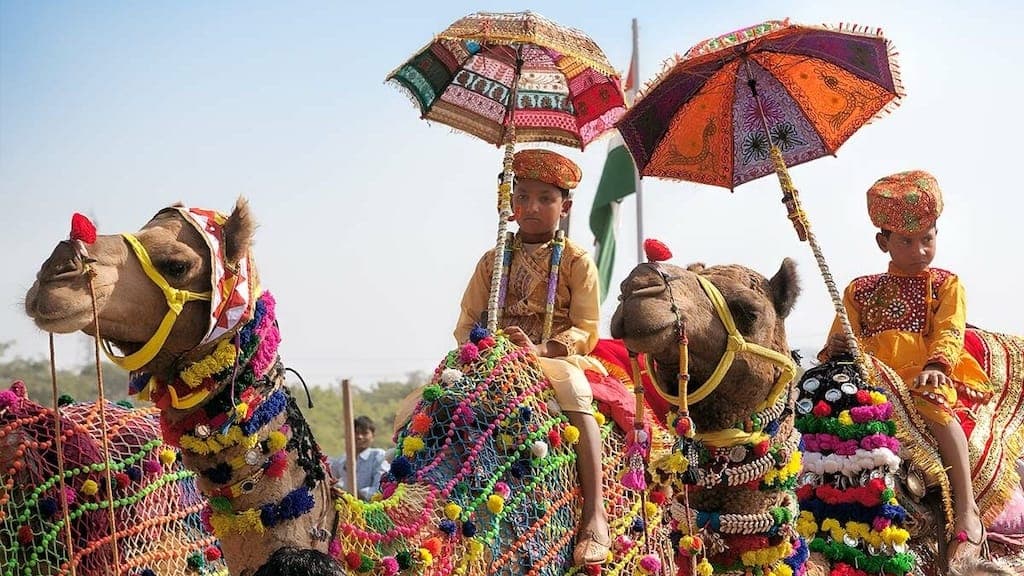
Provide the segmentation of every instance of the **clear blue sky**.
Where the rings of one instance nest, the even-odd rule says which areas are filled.
[[[885,269],[864,210],[864,190],[881,175],[918,166],[935,172],[946,192],[937,265],[959,272],[968,287],[971,321],[993,329],[1024,334],[1024,310],[1017,304],[1024,279],[1021,263],[1021,200],[1016,141],[1024,121],[1015,111],[1022,89],[1018,24],[1024,10],[1011,2],[916,1],[912,2],[587,2],[574,0],[527,5],[502,2],[268,2],[84,3],[0,2],[0,224],[7,252],[0,279],[0,340],[16,340],[18,355],[43,356],[47,340],[24,318],[20,303],[39,265],[68,230],[71,212],[87,212],[109,233],[138,229],[158,208],[175,201],[227,211],[238,195],[248,196],[259,220],[257,255],[265,286],[278,295],[286,362],[321,384],[346,376],[365,384],[413,370],[431,370],[450,346],[461,292],[474,264],[494,239],[494,178],[501,152],[474,139],[422,121],[405,96],[382,82],[386,74],[452,21],[470,12],[532,10],[592,35],[618,67],[629,61],[631,17],[640,19],[641,79],[654,78],[664,60],[702,39],[774,17],[807,23],[849,22],[881,27],[897,46],[908,97],[894,113],[857,133],[837,155],[794,169],[793,175],[838,281]],[[680,262],[744,263],[771,275],[785,255],[798,258],[806,288],[788,325],[793,347],[817,347],[831,319],[830,304],[806,245],[798,243],[779,202],[777,182],[767,178],[729,192],[692,184],[645,180],[646,232],[671,244]],[[571,236],[586,247],[593,243],[586,221],[607,146],[602,142],[569,154],[585,168]],[[86,357],[82,338],[63,337],[58,351],[62,365],[81,364]],[[632,266],[634,247],[627,239],[619,249],[617,280]],[[624,204],[622,236],[633,238],[633,203]]]

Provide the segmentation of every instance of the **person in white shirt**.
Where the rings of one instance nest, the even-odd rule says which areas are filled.
[[[385,458],[385,450],[371,447],[375,433],[375,426],[372,420],[366,416],[358,416],[354,422],[356,453],[357,451],[356,474],[357,489],[354,494],[362,500],[369,501],[378,491],[382,475],[389,470],[389,465]],[[346,455],[331,459],[331,472],[337,480],[336,486],[348,492],[353,493],[347,485],[346,472],[347,467]]]

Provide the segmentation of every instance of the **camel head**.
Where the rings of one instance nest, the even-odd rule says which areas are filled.
[[[784,321],[794,305],[799,289],[794,260],[786,258],[773,278],[768,279],[754,271],[739,265],[712,266],[692,265],[685,269],[662,262],[644,263],[636,267],[621,284],[620,303],[611,320],[612,337],[623,339],[630,351],[646,353],[655,360],[659,385],[665,392],[674,395],[678,393],[677,374],[680,364],[679,327],[683,327],[688,338],[689,393],[693,394],[713,375],[727,349],[729,339],[725,323],[713,303],[708,289],[702,287],[699,277],[706,279],[721,295],[740,335],[747,342],[789,356]],[[726,428],[752,413],[757,405],[766,399],[781,370],[778,362],[770,362],[762,356],[748,352],[739,352],[714,392],[697,404],[691,403],[690,411],[698,430],[708,431]]]
[[[241,197],[228,217],[177,205],[161,210],[135,235],[99,235],[91,245],[69,240],[60,242],[40,269],[25,299],[25,311],[42,330],[57,333],[69,333],[81,330],[91,335],[95,333],[93,317],[93,291],[101,338],[121,352],[129,356],[143,349],[166,323],[172,300],[177,300],[181,308],[161,345],[150,344],[156,353],[139,366],[125,366],[157,374],[167,374],[182,357],[199,354],[212,333],[210,293],[215,279],[223,277],[223,268],[231,269],[246,262],[255,226],[246,200]],[[166,283],[165,288],[160,287],[154,273]],[[152,262],[148,272],[142,263],[146,259]],[[199,233],[205,221],[207,229]],[[136,247],[129,236],[138,240]],[[221,300],[214,294],[214,304]]]

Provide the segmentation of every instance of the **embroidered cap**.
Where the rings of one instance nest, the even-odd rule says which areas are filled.
[[[568,158],[550,150],[540,149],[526,149],[516,153],[513,160],[513,169],[517,178],[524,178],[538,180],[565,190],[573,190],[579,183],[583,175],[578,165]]]
[[[903,234],[916,234],[928,229],[933,225],[942,212],[943,206],[942,194],[938,183],[934,176],[922,170],[913,170],[894,174],[881,178],[871,186],[867,192],[868,213],[874,226],[884,230],[888,230]]]
[[[210,343],[250,320],[258,289],[258,283],[247,254],[237,263],[225,263],[225,250],[223,232],[223,227],[227,220],[227,215],[211,210],[178,206],[172,208],[180,213],[200,234],[210,251],[211,257],[211,295],[209,325],[201,344]]]

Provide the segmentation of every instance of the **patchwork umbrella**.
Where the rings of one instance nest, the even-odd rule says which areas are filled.
[[[549,142],[581,149],[614,126],[626,111],[618,75],[596,43],[580,31],[558,25],[530,11],[518,13],[475,13],[457,20],[412,57],[388,75],[387,80],[405,91],[418,106],[423,119],[439,122],[498,146],[505,146],[503,182],[512,182],[512,159],[516,142]],[[499,185],[499,230],[488,310],[488,328],[496,329],[498,296],[508,220],[511,215],[511,185]]]
[[[654,176],[732,188],[774,172],[779,178],[787,211],[800,239],[810,243],[836,310],[844,324],[853,351],[858,351],[841,299],[786,168],[833,153],[862,126],[897,106],[903,94],[893,47],[880,31],[853,26],[826,27],[794,25],[787,20],[766,22],[698,43],[664,70],[617,124],[642,176]]]

